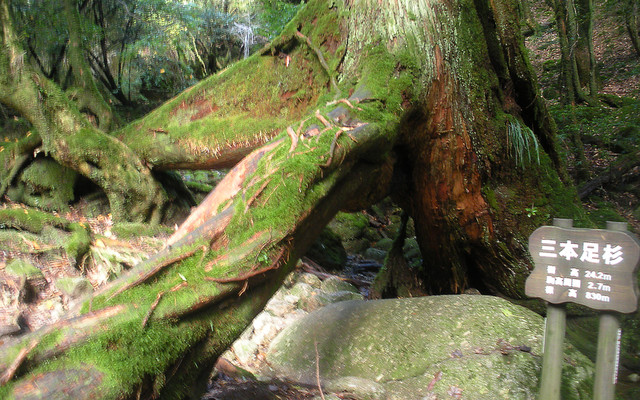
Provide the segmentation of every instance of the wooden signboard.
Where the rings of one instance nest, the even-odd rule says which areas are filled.
[[[584,305],[592,309],[614,311],[625,313],[633,312],[637,309],[638,299],[638,290],[636,273],[640,260],[640,242],[628,232],[596,229],[565,228],[554,226],[543,226],[534,231],[529,238],[529,247],[535,266],[525,285],[525,292],[528,296],[541,298],[555,304],[570,302]]]

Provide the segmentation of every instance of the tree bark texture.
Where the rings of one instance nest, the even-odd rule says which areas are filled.
[[[181,226],[162,251],[78,306],[66,319],[1,346],[0,371],[4,371],[0,397],[47,398],[63,388],[77,398],[193,398],[214,362],[256,315],[337,210],[359,210],[391,194],[413,217],[424,262],[418,273],[429,293],[459,293],[472,286],[489,293],[520,296],[529,267],[525,239],[542,221],[526,218],[523,210],[533,202],[555,216],[569,216],[574,197],[561,181],[563,167],[556,150],[555,128],[542,101],[522,43],[516,0],[470,1],[402,0],[381,4],[376,0],[310,0],[278,38],[256,55],[203,82],[115,134],[152,168],[208,168],[226,163],[236,166]],[[541,147],[540,164],[517,166],[511,157],[507,131],[511,123],[531,127]],[[38,83],[29,74],[24,83],[36,88]],[[63,143],[74,144],[68,137],[55,137]]]

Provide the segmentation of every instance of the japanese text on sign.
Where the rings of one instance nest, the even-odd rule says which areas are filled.
[[[623,261],[623,254],[622,247],[618,245],[606,243],[601,255],[599,248],[601,248],[599,243],[583,242],[581,247],[579,243],[574,243],[570,240],[557,243],[557,240],[547,239],[541,239],[541,251],[539,253],[539,257],[555,258],[560,257],[569,260],[579,257],[579,261],[598,264],[602,261],[607,265],[616,265]],[[556,245],[562,249],[556,253]],[[581,249],[581,255],[576,251]]]

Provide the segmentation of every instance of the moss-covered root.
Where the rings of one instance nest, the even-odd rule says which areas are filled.
[[[0,226],[4,229],[13,229],[17,231],[16,236],[21,231],[26,231],[38,235],[42,233],[44,228],[48,226],[64,230],[70,234],[61,246],[65,251],[70,262],[75,265],[90,248],[91,236],[90,228],[86,225],[81,223],[74,223],[62,218],[44,212],[29,208],[15,207],[0,210]],[[48,242],[44,238],[42,242]]]
[[[50,328],[24,337],[18,342],[0,347],[0,370],[16,371],[10,381],[0,389],[0,397],[8,398],[22,392],[42,399],[63,386],[73,392],[75,398],[122,398],[143,397],[182,398],[189,393],[213,362],[242,332],[293,268],[298,257],[305,252],[326,224],[344,204],[372,200],[372,196],[385,194],[380,185],[390,179],[389,157],[381,155],[391,132],[372,122],[341,133],[337,126],[310,137],[300,137],[297,149],[284,136],[265,147],[262,157],[256,157],[253,173],[238,175],[238,189],[227,192],[221,207],[208,207],[199,224],[157,255],[83,302],[68,318]],[[34,393],[39,387],[50,391]]]
[[[392,247],[385,261],[384,268],[376,275],[372,290],[373,297],[378,298],[415,297],[423,296],[427,293],[420,289],[422,285],[414,272],[410,271],[408,264],[404,256],[403,247],[405,243],[409,214],[404,210],[401,217],[401,224],[396,237],[393,242]]]
[[[0,144],[0,177],[0,199],[4,196],[15,178],[21,170],[24,165],[28,162],[34,149],[41,145],[42,141],[39,135],[29,130],[24,137],[14,142],[10,142],[8,138],[4,138],[5,142]]]

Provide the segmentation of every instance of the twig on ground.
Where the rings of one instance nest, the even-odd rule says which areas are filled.
[[[12,379],[16,372],[33,348],[35,348],[40,341],[34,338],[27,346],[21,349],[16,358],[13,362],[7,369],[0,377],[0,385],[4,385]]]
[[[332,126],[332,124],[328,122],[328,120],[321,115],[319,111],[320,110],[316,110],[315,117],[320,120],[326,128],[331,128]]]
[[[317,345],[317,341],[315,338],[314,340],[315,357],[316,365],[316,378],[317,386],[319,390],[322,400],[326,400],[322,389],[320,378],[319,365],[319,355]]]
[[[292,153],[294,151],[297,146],[298,142],[298,136],[294,130],[289,125],[286,130],[288,134],[291,138],[292,142],[289,151],[289,153]]]

